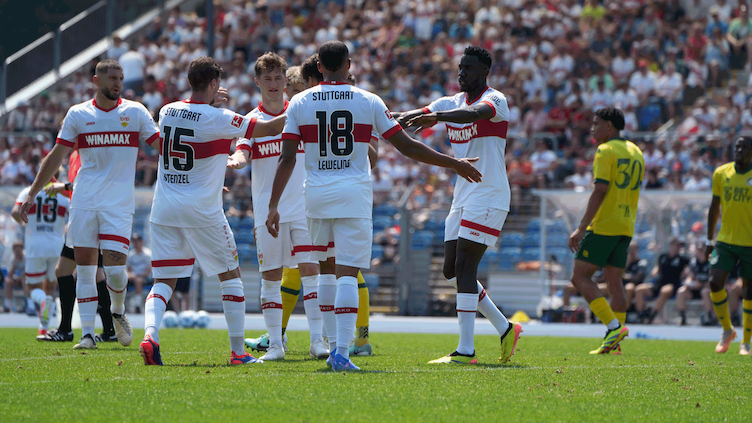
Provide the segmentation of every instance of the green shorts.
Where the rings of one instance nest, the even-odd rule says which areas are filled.
[[[717,242],[710,259],[711,269],[718,269],[730,272],[733,272],[737,264],[740,264],[739,276],[747,280],[752,280],[752,247],[735,246],[721,242]]]
[[[608,266],[612,266],[618,268],[625,268],[627,263],[628,249],[632,237],[626,236],[611,236],[594,234],[592,231],[587,231],[581,240],[579,245],[579,249],[575,258],[601,267]]]

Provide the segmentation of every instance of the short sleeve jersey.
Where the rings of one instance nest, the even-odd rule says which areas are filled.
[[[434,112],[465,108],[481,103],[488,104],[494,110],[491,118],[465,124],[447,123],[447,131],[455,158],[480,158],[474,165],[483,175],[481,183],[471,183],[463,178],[457,178],[452,205],[453,208],[472,206],[481,206],[510,211],[510,189],[504,160],[509,116],[508,104],[505,96],[497,90],[488,87],[477,99],[468,99],[466,93],[462,92],[450,97],[443,97],[430,104],[424,111]]]
[[[641,150],[629,140],[613,139],[599,146],[596,152],[593,167],[594,183],[605,183],[609,184],[607,193],[598,211],[587,229],[598,235],[615,236],[633,236],[640,190],[644,174],[644,162]]]
[[[660,273],[659,285],[673,284],[677,288],[681,283],[681,275],[685,267],[689,264],[690,260],[684,256],[678,255],[674,257],[670,257],[668,254],[664,254],[659,257],[658,262]]]
[[[333,218],[372,218],[372,188],[368,155],[372,130],[387,139],[402,129],[394,119],[381,98],[370,92],[339,82],[324,82],[319,85],[296,95],[292,98],[288,107],[285,127],[282,136],[283,140],[302,141],[304,146],[306,175],[304,187],[307,217],[320,219]]]
[[[101,109],[94,99],[73,106],[68,110],[57,138],[57,143],[72,148],[77,144],[81,162],[81,166],[75,179],[72,202],[74,208],[102,211],[125,211],[133,213],[135,209],[134,182],[138,149],[141,142],[150,143],[159,137],[158,128],[146,108],[140,103],[120,98],[115,107],[108,110]]]
[[[709,281],[710,263],[709,261],[700,262],[695,256],[690,261],[690,268],[693,274],[696,281],[704,284]]]
[[[247,139],[242,137],[237,143],[238,148],[249,152],[251,159],[251,177],[254,218],[256,227],[264,225],[268,214],[268,207],[277,166],[282,146],[282,136],[271,136]],[[292,222],[306,218],[303,185],[306,175],[304,150],[301,142],[299,144],[297,158],[294,170],[280,199],[278,207],[280,214],[280,223]],[[278,116],[286,111],[289,103],[285,101],[285,107],[280,114],[273,114],[266,110],[261,104],[245,116],[262,121],[268,121]]]
[[[712,196],[720,198],[721,210],[721,228],[716,239],[720,242],[737,246],[752,247],[752,166],[741,174],[737,169],[735,163],[731,162],[718,167],[714,173],[712,183]]]
[[[155,189],[150,221],[165,226],[198,228],[213,226],[225,220],[222,205],[222,190],[230,146],[234,138],[251,136],[256,121],[226,109],[216,108],[208,104],[184,100],[165,105],[160,111],[160,130],[163,136],[159,159],[157,183]]]
[[[28,214],[29,220],[24,229],[24,244],[27,258],[58,257],[64,244],[66,218],[70,207],[70,200],[65,196],[61,194],[51,197],[42,189],[36,196],[34,202]],[[16,200],[17,205],[23,204],[29,192],[30,186],[21,191]]]

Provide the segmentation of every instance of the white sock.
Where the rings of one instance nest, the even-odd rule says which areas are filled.
[[[346,358],[349,356],[349,346],[355,331],[359,299],[357,283],[357,277],[344,276],[337,279],[337,287],[335,305],[335,311],[337,330],[336,335],[337,354],[341,355]]]
[[[94,336],[95,320],[98,303],[98,295],[96,285],[96,279],[97,265],[77,265],[78,278],[76,285],[76,294],[81,322],[83,331],[82,336],[87,335]]]
[[[318,293],[318,275],[301,277],[304,297],[304,307],[309,327],[311,343],[322,336],[322,314],[319,305],[317,291]]]
[[[618,319],[614,319],[606,325],[609,330],[612,330],[617,329],[620,325]]]
[[[507,319],[500,311],[493,301],[490,299],[481,283],[477,281],[478,286],[479,298],[477,307],[478,311],[491,322],[501,337],[506,332],[509,326],[509,323]]]
[[[41,305],[40,319],[41,329],[47,329],[54,316],[55,308],[55,303],[53,298],[51,295],[47,295]],[[46,315],[49,318],[46,322],[41,318]]]
[[[271,281],[262,279],[260,292],[262,313],[268,332],[270,345],[277,345],[282,346],[282,319],[283,311],[281,291],[281,280]]]
[[[474,354],[474,337],[475,315],[477,311],[478,299],[478,294],[458,293],[456,298],[457,306],[457,311],[460,329],[459,343],[457,348],[457,352],[468,355]]]
[[[320,274],[318,282],[318,297],[320,309],[322,315],[323,325],[326,330],[330,351],[332,351],[336,348],[337,322],[334,311],[334,307],[337,290],[337,283],[336,276],[332,274]]]
[[[111,298],[111,313],[123,315],[125,311],[125,301],[128,279],[125,265],[119,266],[104,266],[104,270],[107,278],[106,284]]]
[[[245,301],[243,287],[241,279],[237,278],[221,282],[220,283],[223,299],[223,309],[228,328],[228,332],[230,340],[231,350],[237,355],[241,356],[245,354],[245,349],[243,341],[244,331],[245,307]]]
[[[155,283],[152,288],[146,300],[144,308],[145,328],[145,334],[151,337],[154,342],[159,343],[159,330],[162,319],[173,291],[166,283]]]

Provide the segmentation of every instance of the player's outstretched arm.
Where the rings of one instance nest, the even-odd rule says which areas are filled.
[[[585,233],[589,224],[590,224],[597,213],[608,191],[609,183],[604,181],[598,181],[594,183],[594,188],[589,199],[585,214],[582,219],[579,226],[570,236],[568,244],[569,247],[572,252],[576,252],[579,248],[579,244]]]
[[[371,170],[375,167],[378,160],[378,138],[374,138],[373,135],[369,143],[369,147],[368,156]]]
[[[14,204],[14,205],[11,211],[11,215],[14,220],[18,223],[22,225],[26,224],[22,221],[21,212],[21,205],[19,204]]]
[[[708,216],[707,227],[707,240],[713,240],[715,236],[715,231],[716,227],[720,214],[720,198],[717,196],[713,196],[709,210]],[[707,260],[715,247],[711,243],[707,243],[705,253]]]
[[[48,183],[60,166],[64,158],[72,148],[60,144],[56,144],[47,156],[43,160],[40,166],[37,176],[32,184],[26,199],[21,206],[21,219],[24,223],[28,223],[28,212],[34,203],[34,200],[36,196],[46,183]]]
[[[421,112],[421,114],[413,117],[406,122],[407,127],[419,125],[415,132],[416,134],[434,125],[438,122],[465,123],[471,123],[479,120],[492,118],[494,115],[494,109],[488,104],[482,102],[467,108],[457,108],[452,110],[427,113]]]
[[[390,112],[396,121],[404,128],[408,127],[407,123],[415,117],[420,116],[426,113],[426,109],[416,109],[411,111],[403,112]]]
[[[284,127],[286,119],[285,115],[282,115],[268,121],[256,121],[252,134],[253,138],[279,135],[282,131]]]
[[[404,155],[410,158],[429,164],[452,169],[460,176],[471,182],[481,182],[482,175],[471,163],[476,162],[479,158],[465,159],[456,159],[450,156],[437,152],[424,144],[412,138],[404,131],[404,130],[400,130],[393,135],[387,140]]]
[[[233,155],[229,156],[227,162],[227,167],[234,169],[241,169],[245,167],[248,163],[250,153],[246,150],[238,148]]]
[[[295,165],[298,146],[298,141],[294,140],[283,140],[282,151],[278,163],[273,183],[266,226],[272,236],[276,238],[278,236],[280,215],[277,209],[278,203],[283,192],[293,172]]]

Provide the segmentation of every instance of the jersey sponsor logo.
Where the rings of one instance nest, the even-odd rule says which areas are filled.
[[[101,133],[97,133],[81,134],[78,136],[79,148],[100,147],[127,146],[130,147],[139,147],[138,132],[103,132]]]
[[[130,119],[128,116],[120,116],[120,122],[123,127],[127,127],[129,123]]]
[[[498,106],[501,106],[502,104],[501,98],[500,98],[497,96],[492,94],[492,95],[487,96],[486,99],[491,101],[494,104]]]
[[[475,138],[486,137],[493,137],[506,138],[508,127],[508,122],[504,121],[496,123],[492,122],[489,120],[482,120],[476,122],[469,126],[465,127],[455,127],[447,124],[447,132],[450,139],[451,143],[466,143]]]
[[[480,233],[475,231],[470,231],[470,235],[475,236],[480,236]]]
[[[257,159],[280,156],[283,144],[283,140],[278,139],[264,142],[254,142],[251,149],[252,153],[252,158]],[[303,144],[301,140],[298,145],[297,153],[304,153]]]
[[[393,117],[389,110],[385,110],[385,115],[386,115],[388,119],[392,120],[393,118]]]
[[[243,123],[243,117],[239,115],[236,115],[232,120],[231,125],[237,128],[241,128],[241,127]]]
[[[746,182],[748,186],[752,186],[752,178],[749,178]]]
[[[752,193],[750,188],[740,187],[724,187],[724,201],[743,202],[749,202],[752,198]]]

